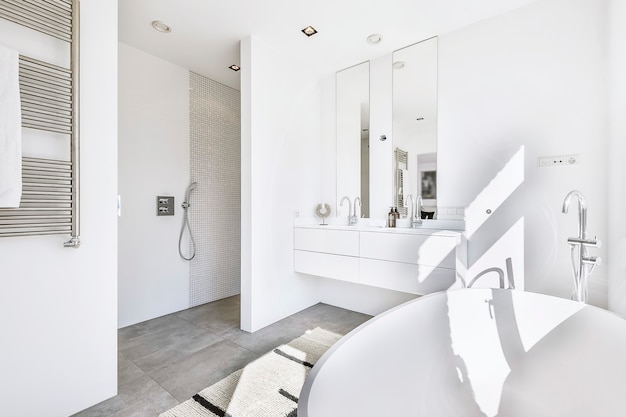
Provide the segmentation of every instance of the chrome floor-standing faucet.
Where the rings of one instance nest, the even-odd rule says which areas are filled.
[[[601,258],[588,255],[587,247],[599,247],[600,243],[596,236],[592,239],[587,239],[587,201],[583,193],[577,190],[573,190],[567,194],[564,200],[562,208],[562,213],[568,213],[569,204],[572,197],[576,197],[578,201],[578,237],[569,237],[567,241],[570,246],[574,280],[574,286],[571,298],[576,301],[587,303],[588,297],[587,291],[588,279],[596,265],[600,264]]]

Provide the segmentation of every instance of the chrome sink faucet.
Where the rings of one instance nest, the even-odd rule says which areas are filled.
[[[340,207],[343,207],[343,203],[347,200],[348,204],[348,224],[351,225],[352,219],[352,212],[351,214],[352,204],[350,198],[346,196],[343,196],[340,203]]]
[[[574,280],[574,287],[571,299],[586,303],[588,298],[587,289],[587,281],[593,270],[601,262],[601,258],[588,255],[587,247],[600,247],[600,242],[595,236],[592,240],[587,237],[587,201],[584,195],[579,190],[573,190],[567,194],[563,202],[562,213],[568,213],[570,201],[572,197],[577,198],[578,204],[578,236],[568,238],[567,241],[570,246]]]
[[[342,207],[345,200],[346,201],[347,199],[348,205],[348,223],[351,227],[352,226],[356,225],[358,222],[358,218],[356,215],[356,205],[357,199],[359,203],[359,207],[361,207],[361,202],[360,197],[356,197],[354,201],[354,203],[352,203],[349,197],[345,196],[341,198],[340,207]]]
[[[362,206],[360,197],[356,196],[353,202],[352,216],[350,218],[349,225],[356,225],[358,222],[358,218],[356,212],[356,204],[358,200],[360,212]]]
[[[409,194],[406,198],[411,200],[411,205],[410,224],[412,228],[417,228],[422,224],[422,220],[420,214],[421,206],[423,203],[422,196],[418,196],[415,200],[413,196]]]

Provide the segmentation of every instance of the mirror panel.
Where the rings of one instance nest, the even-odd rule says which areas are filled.
[[[348,196],[352,202],[358,195],[361,200],[361,210],[357,215],[364,217],[369,217],[369,120],[370,116],[369,89],[369,61],[364,63],[336,72],[336,114],[337,188],[337,204],[339,205],[343,196]],[[349,209],[345,204],[344,208],[337,206],[337,216],[347,216]]]
[[[393,134],[394,162],[393,166],[394,186],[394,202],[403,216],[407,216],[408,195],[415,197],[421,195],[423,199],[423,211],[436,213],[437,197],[436,193],[437,163],[437,38],[434,37],[393,52]]]

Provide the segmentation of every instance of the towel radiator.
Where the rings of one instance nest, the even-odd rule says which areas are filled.
[[[22,157],[23,192],[19,208],[0,209],[0,237],[48,235],[55,234],[69,234],[72,238],[63,246],[78,248],[80,244],[79,199],[79,54],[79,0],[0,0],[0,17],[70,44],[70,68],[65,68],[46,62],[20,55],[19,62],[19,77],[22,112],[22,127],[65,135],[69,137],[70,157],[68,161],[42,158]]]
[[[407,207],[405,207],[405,197],[408,193],[402,188],[402,184],[409,180],[407,178],[403,178],[404,175],[403,170],[408,170],[408,152],[400,149],[401,148],[395,148],[395,182],[394,203],[398,211],[402,218],[407,217]]]

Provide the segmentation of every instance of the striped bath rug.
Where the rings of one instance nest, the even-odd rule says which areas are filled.
[[[320,328],[316,328],[286,344],[278,347],[195,395],[190,399],[161,414],[159,417],[295,417],[297,413],[297,401],[306,377],[313,366],[330,347],[342,337],[340,335]]]

